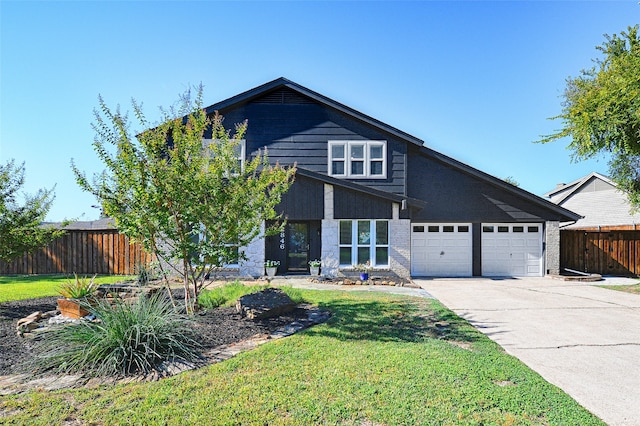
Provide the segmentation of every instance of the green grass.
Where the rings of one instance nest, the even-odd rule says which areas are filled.
[[[608,285],[610,286],[604,285],[598,287],[600,287],[613,290],[625,292],[635,294],[640,294],[640,283],[632,285]]]
[[[74,276],[58,275],[21,275],[17,276],[0,276],[0,303],[10,301],[59,295],[59,290],[66,282],[75,280]],[[121,276],[101,276],[96,278],[95,282],[99,284],[106,284],[120,282],[133,277]]]
[[[305,299],[333,312],[329,321],[287,338],[276,340],[224,362],[156,382],[50,392],[34,391],[20,395],[0,397],[0,423],[46,425],[69,423],[114,425],[118,424],[311,425],[597,425],[603,424],[559,389],[549,383],[436,301],[372,293],[331,292],[304,290],[300,293]]]
[[[209,290],[205,289],[199,294],[198,301],[201,307],[208,309],[212,309],[221,306],[234,306],[237,299],[244,295],[261,291],[270,286],[266,285],[245,285],[239,281],[235,281]],[[300,290],[287,286],[280,287],[295,303],[301,303],[303,298]]]

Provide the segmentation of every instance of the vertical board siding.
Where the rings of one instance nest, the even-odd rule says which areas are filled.
[[[626,230],[615,230],[603,232],[579,230],[562,230],[561,235],[561,267],[591,273],[610,275],[636,276],[640,275],[640,231]]]
[[[47,246],[33,253],[24,255],[10,262],[0,262],[0,274],[55,274],[59,273],[131,275],[137,273],[137,265],[147,265],[154,260],[153,256],[145,252],[139,244],[130,244],[130,239],[114,230],[69,230],[66,234],[52,242]]]

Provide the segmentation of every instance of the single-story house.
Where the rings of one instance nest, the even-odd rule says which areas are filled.
[[[545,195],[549,200],[582,216],[578,221],[561,224],[561,267],[592,273],[624,275],[640,275],[640,214],[633,211],[626,194],[618,189],[616,183],[604,175],[594,172],[567,184],[560,184]]]
[[[321,259],[323,276],[336,276],[353,269],[353,265],[369,262],[375,270],[393,273],[402,276],[538,276],[559,271],[559,223],[579,220],[580,216],[558,205],[426,147],[422,140],[289,80],[280,78],[205,108],[209,115],[218,110],[228,125],[248,120],[248,128],[242,143],[242,152],[246,159],[267,147],[270,162],[298,166],[295,182],[278,207],[287,221],[286,228],[280,235],[257,239],[243,250],[248,259],[238,265],[239,274],[257,276],[264,274],[263,263],[266,259],[280,261],[279,273],[306,273],[309,269],[308,260]]]

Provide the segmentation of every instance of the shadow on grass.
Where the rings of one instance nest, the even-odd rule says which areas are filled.
[[[351,340],[366,340],[388,342],[421,342],[428,338],[471,343],[478,339],[477,333],[468,323],[440,305],[424,301],[419,302],[407,301],[372,301],[349,299],[337,299],[321,303],[320,308],[332,312],[332,317],[324,327],[314,327],[306,332],[310,334],[321,335],[346,341]]]

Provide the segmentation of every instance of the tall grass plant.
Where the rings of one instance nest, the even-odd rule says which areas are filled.
[[[43,333],[37,345],[35,361],[36,372],[80,373],[90,376],[122,376],[149,373],[157,368],[163,361],[178,360],[189,362],[197,362],[200,356],[199,346],[192,321],[178,313],[170,302],[162,295],[155,295],[150,297],[140,296],[136,302],[118,301],[111,304],[104,300],[97,301],[95,305],[86,308],[96,315],[97,321],[82,320],[76,323],[60,326]]]

